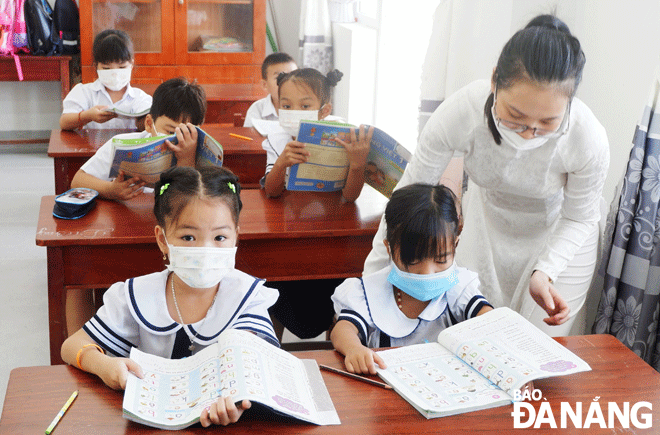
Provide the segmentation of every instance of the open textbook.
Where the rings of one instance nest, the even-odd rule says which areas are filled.
[[[306,163],[292,165],[290,169],[287,186],[287,190],[330,191],[341,190],[344,186],[348,174],[349,164],[348,156],[342,145],[333,140],[338,137],[346,142],[350,140],[350,129],[356,127],[349,124],[321,121],[301,121],[297,140],[306,144],[306,149],[312,154]],[[374,128],[365,170],[365,182],[389,198],[394,188],[400,179],[411,157],[411,153],[390,136],[380,129]]]
[[[482,315],[457,324],[440,332],[437,343],[426,343],[377,352],[387,364],[387,369],[377,368],[378,374],[405,399],[428,419],[512,404],[514,393],[530,381],[555,376],[561,376],[591,370],[588,364],[540,330],[516,312],[506,307],[501,307]]]
[[[222,396],[231,396],[236,403],[246,399],[263,405],[275,412],[320,425],[341,424],[315,360],[301,360],[246,331],[230,329],[223,332],[216,343],[185,359],[172,360],[148,354],[133,348],[129,357],[141,366],[145,378],[141,379],[129,374],[124,395],[123,406],[124,418],[147,425],[163,429],[182,429],[198,422],[202,411]]]
[[[109,174],[109,178],[115,178],[122,169],[128,178],[136,176],[146,182],[148,187],[153,187],[162,172],[176,165],[176,157],[164,142],[168,140],[175,145],[179,143],[175,134],[133,139],[112,138],[113,158]],[[223,158],[223,148],[219,143],[200,128],[196,127],[198,135],[197,140],[196,163],[197,167],[208,165],[222,166]]]
[[[107,112],[111,112],[116,113],[118,117],[123,118],[137,118],[145,116],[150,112],[150,108],[145,109],[139,112],[134,113],[126,112],[117,108],[113,107],[108,107],[103,110]]]

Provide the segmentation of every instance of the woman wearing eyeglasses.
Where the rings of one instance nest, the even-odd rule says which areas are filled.
[[[414,156],[397,187],[417,182],[437,184],[452,157],[456,154],[464,157],[464,168],[470,180],[464,199],[465,226],[456,254],[456,263],[479,273],[482,294],[495,306],[510,306],[552,336],[568,335],[578,313],[583,307],[596,263],[601,194],[609,166],[609,147],[605,131],[588,107],[574,96],[581,78],[585,57],[579,43],[562,21],[551,15],[542,15],[535,18],[523,29],[514,34],[504,47],[490,81],[474,82],[447,98],[432,115],[420,137]],[[389,260],[384,244],[384,224],[382,223],[365,266],[365,275],[381,269]],[[574,332],[583,333],[584,324],[576,326]]]

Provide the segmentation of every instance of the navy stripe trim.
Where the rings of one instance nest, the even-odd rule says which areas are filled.
[[[94,319],[109,333],[118,340],[126,345],[130,347],[136,347],[134,344],[122,337],[117,334],[108,327],[98,316],[99,315],[94,315]]]
[[[279,340],[273,335],[267,331],[259,329],[244,326],[240,327],[233,328],[239,330],[244,330],[256,333],[259,337],[263,339],[269,343],[275,345],[276,347],[280,347]]]
[[[474,295],[468,303],[465,310],[466,318],[476,317],[476,315],[480,310],[484,306],[492,306],[485,298],[483,295]]]
[[[266,281],[262,279],[255,279],[252,285],[236,309],[234,313],[226,324],[220,331],[213,335],[209,337],[198,334],[192,326],[193,325],[189,325],[190,331],[200,340],[205,341],[209,341],[214,339],[222,333],[233,321],[243,306],[250,297],[259,282]]]
[[[136,301],[134,292],[133,283],[134,277],[129,280],[129,294],[130,300],[136,314],[143,324],[149,328],[155,331],[160,332],[165,332],[173,330],[179,326],[179,324],[175,322],[168,326],[164,327],[158,327],[148,322],[141,313],[138,306]]]
[[[355,311],[349,310],[341,310],[338,320],[344,320],[349,322],[353,324],[358,330],[359,337],[362,344],[365,346],[367,345],[367,324],[363,317]]]
[[[130,347],[122,346],[122,344],[112,340],[103,330],[99,329],[98,325],[94,324],[93,322],[89,322],[89,326],[84,330],[96,341],[105,345],[102,347],[110,347],[113,349],[113,353],[115,352],[119,352],[127,356],[130,351]]]
[[[264,316],[262,316],[254,314],[247,313],[239,316],[239,319],[248,318],[252,318],[256,319],[261,320],[268,323],[268,324],[272,325],[271,320],[271,319]]]
[[[112,349],[106,346],[104,342],[98,339],[98,337],[93,333],[85,326],[83,326],[83,330],[100,346],[107,352],[105,353],[110,353],[114,355],[114,356],[121,357],[127,356],[127,354],[119,354]]]

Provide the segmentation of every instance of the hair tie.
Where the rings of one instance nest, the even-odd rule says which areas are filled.
[[[230,190],[232,190],[235,195],[236,193],[236,189],[235,185],[231,182],[227,182],[227,184]]]
[[[163,195],[163,194],[167,189],[170,185],[170,183],[167,183],[161,186],[159,195]]]

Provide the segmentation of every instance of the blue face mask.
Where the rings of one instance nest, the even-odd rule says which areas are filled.
[[[398,268],[394,263],[391,271],[388,276],[388,280],[391,284],[412,297],[420,301],[428,301],[437,298],[455,286],[458,282],[458,278],[455,261],[449,268],[444,271],[433,274],[416,274],[403,271]]]

